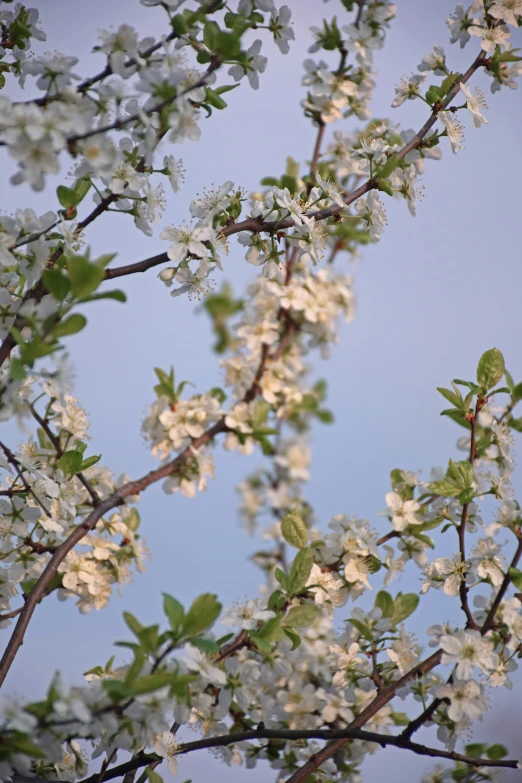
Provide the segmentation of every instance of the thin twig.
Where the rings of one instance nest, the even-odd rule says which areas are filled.
[[[511,582],[510,569],[512,568],[516,568],[522,554],[522,537],[519,533],[518,538],[518,546],[506,574],[489,611],[481,630],[482,636],[489,631],[494,621],[497,612],[508,588]]]
[[[18,474],[15,478],[15,482],[19,477],[24,485],[26,491],[32,495],[37,503],[47,516],[50,518],[51,514],[41,499],[36,494],[23,475],[23,467],[8,447],[0,441],[0,446],[4,452],[9,463],[16,469]]]
[[[462,608],[466,616],[467,622],[465,627],[476,629],[477,625],[474,620],[473,615],[468,600],[468,589],[465,574],[459,586],[459,594]],[[470,502],[463,504],[461,519],[458,529],[459,549],[461,564],[464,566],[466,559],[465,537],[468,512]],[[478,414],[480,410],[480,400],[477,400],[476,407],[471,419],[471,435],[469,461],[472,466],[476,455],[476,429]]]
[[[58,456],[61,457],[64,453],[58,438],[51,430],[48,420],[41,417],[32,404],[29,404],[30,411],[35,419],[40,425],[51,442]],[[90,496],[94,506],[98,505],[101,501],[99,495],[81,471],[80,473],[75,474]]]
[[[29,595],[0,662],[0,686],[1,686],[23,641],[27,627],[38,603],[44,595],[48,585],[57,571],[58,567],[70,551],[92,530],[105,513],[124,503],[127,497],[138,494],[153,484],[170,476],[177,471],[186,460],[192,457],[193,451],[213,441],[216,436],[229,430],[224,415],[220,420],[184,449],[170,462],[148,473],[140,479],[126,483],[107,498],[99,502],[92,511],[69,535],[56,549]],[[262,368],[270,361],[276,361],[283,355],[297,330],[296,326],[288,317],[282,329],[279,346],[267,356]],[[56,436],[36,411],[37,421],[48,428],[45,432],[56,441]],[[255,381],[245,395],[252,395],[252,399],[261,392]]]

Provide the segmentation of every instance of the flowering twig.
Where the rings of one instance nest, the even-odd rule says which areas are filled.
[[[439,111],[445,109],[451,102],[459,90],[460,84],[465,84],[483,64],[486,52],[481,51],[469,68],[455,84],[438,110],[433,110],[429,118],[408,143],[404,145],[397,154],[398,160],[404,159],[408,153],[420,146],[422,142],[437,120]],[[223,228],[220,232],[226,237],[244,231],[255,233],[265,232],[269,234],[283,229],[293,227],[294,223],[290,217],[276,223],[263,221],[256,218],[247,218],[241,222],[232,224]],[[166,252],[134,263],[106,270],[105,279],[112,279],[136,273],[146,272],[151,268],[170,261]],[[344,197],[344,206],[348,206],[372,190],[378,188],[378,182],[374,179],[369,179]],[[345,209],[336,203],[325,209],[307,213],[307,217],[312,217],[317,221],[321,221],[338,215]]]
[[[104,514],[125,502],[125,498],[138,494],[151,485],[170,476],[197,450],[213,440],[217,435],[228,431],[224,415],[220,420],[184,449],[170,462],[148,473],[141,478],[127,483],[107,498],[100,501],[82,523],[77,526],[63,543],[59,545],[28,596],[24,607],[0,662],[0,686],[2,685],[16,655],[18,650],[22,644],[27,627],[38,603],[44,595],[48,585],[57,571],[58,567],[68,554],[89,531],[93,530]],[[263,363],[263,370],[268,361],[276,361],[284,352],[296,330],[294,323],[287,316],[283,326],[279,344],[273,353],[268,355]],[[253,399],[260,392],[256,380],[246,393],[245,398]],[[45,421],[38,415],[39,424]]]

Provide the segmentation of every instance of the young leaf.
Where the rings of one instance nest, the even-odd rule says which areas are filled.
[[[99,462],[101,458],[101,455],[93,455],[82,461],[79,472],[82,472],[86,470],[90,467]]]
[[[414,593],[409,593],[403,595],[399,593],[395,599],[393,608],[392,621],[394,625],[401,623],[415,611],[419,603],[419,596]]]
[[[47,291],[52,294],[53,297],[59,301],[63,301],[70,289],[70,283],[68,278],[58,269],[50,269],[43,272],[42,279],[44,285]]]
[[[123,612],[123,618],[126,624],[133,633],[137,636],[139,636],[139,633],[143,630],[143,626],[131,613],[127,612]]]
[[[285,634],[290,640],[292,643],[292,650],[296,649],[301,643],[301,638],[298,633],[296,633],[293,629],[286,627],[282,627]]]
[[[510,567],[509,570],[509,575],[513,584],[517,590],[522,590],[522,571],[516,568]]]
[[[291,607],[287,614],[283,620],[283,625],[297,628],[306,627],[312,625],[319,613],[319,608],[314,604],[303,604],[303,605]]]
[[[288,592],[289,577],[286,573],[279,568],[276,568],[274,574],[276,579],[280,583],[284,590]]]
[[[77,473],[81,470],[82,462],[82,454],[74,449],[63,453],[58,462],[58,467],[66,474],[71,474],[73,475]]]
[[[501,352],[497,348],[492,348],[484,353],[479,361],[477,372],[477,381],[481,387],[487,391],[495,386],[501,379],[505,371],[505,367],[504,358]]]
[[[78,298],[86,297],[95,291],[103,279],[104,275],[103,269],[96,264],[89,262],[84,256],[77,255],[68,257],[66,263],[73,295]]]
[[[292,546],[298,549],[305,547],[308,542],[308,531],[302,519],[297,514],[289,513],[283,519],[281,525],[281,531],[284,539]]]
[[[458,409],[462,408],[463,400],[462,396],[458,390],[458,389],[454,392],[448,389],[441,387],[437,387],[437,391],[449,401],[454,407]]]
[[[381,609],[383,617],[387,618],[391,618],[393,613],[394,603],[392,596],[387,592],[382,590],[377,593],[375,601],[375,607]]]
[[[165,614],[167,617],[172,630],[176,631],[182,622],[184,615],[184,610],[182,605],[175,599],[167,593],[163,593],[163,607]]]
[[[218,601],[214,594],[202,594],[195,599],[183,621],[182,626],[182,631],[184,636],[193,636],[199,634],[213,624],[220,614],[222,606]]]
[[[67,336],[77,333],[85,327],[87,320],[82,314],[73,314],[54,326],[50,334],[51,337],[56,338]]]
[[[508,755],[508,751],[504,745],[500,744],[494,744],[489,747],[486,752],[487,757],[492,760],[499,760],[503,758]]]
[[[313,555],[311,549],[307,548],[300,550],[296,556],[291,566],[288,582],[288,590],[289,594],[294,595],[298,593],[303,589],[307,582],[311,572],[313,564]]]

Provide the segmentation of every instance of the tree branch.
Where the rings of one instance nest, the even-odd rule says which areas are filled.
[[[86,79],[76,85],[76,91],[85,94],[92,86],[113,74],[113,71],[109,62],[104,69],[94,76]],[[139,59],[147,59],[165,44],[174,40],[180,36],[174,31],[172,31],[160,40],[138,54]],[[62,99],[60,93],[52,96],[45,95],[38,98],[26,101],[18,102],[12,105],[20,105],[35,104],[41,106],[45,106],[51,101]],[[206,5],[200,8],[198,13],[210,14],[217,10],[224,0],[213,0]],[[125,70],[138,64],[138,59],[133,57],[126,60],[124,64]]]
[[[262,739],[292,741],[318,739],[328,740],[361,741],[377,744],[384,748],[389,746],[411,751],[417,755],[446,759],[468,764],[473,767],[506,768],[517,769],[518,760],[492,760],[488,758],[469,757],[452,751],[447,751],[412,742],[399,736],[386,735],[357,729],[339,729],[288,730],[282,729],[256,729],[214,737],[209,737],[179,745],[176,755],[182,755],[199,750],[217,747],[224,747],[242,742]],[[105,772],[104,779],[109,780],[149,764],[158,765],[163,759],[151,754],[143,754],[134,759]],[[98,783],[99,772],[79,782],[82,783]]]
[[[277,222],[264,222],[255,218],[247,218],[241,222],[232,224],[222,229],[221,233],[226,237],[243,231],[272,233],[287,228],[293,227],[294,221],[290,218]],[[137,262],[106,270],[105,279],[110,279],[147,271],[151,268],[169,261],[168,254],[165,252]],[[438,119],[438,111],[432,111],[432,114],[415,136],[397,153],[399,160],[405,158],[408,153],[420,146],[423,140]],[[459,90],[459,85],[467,82],[483,63],[486,53],[482,50],[470,67],[456,83],[449,93],[440,110],[445,109],[451,102]],[[344,202],[347,207],[372,189],[378,188],[377,180],[369,179],[345,197]],[[334,203],[331,207],[306,214],[308,218],[313,216],[317,222],[339,215],[344,208]]]
[[[416,677],[421,676],[439,665],[442,657],[442,651],[438,650],[404,675],[392,685],[382,691],[352,722],[346,730],[359,729],[393,699],[397,691]],[[348,740],[343,737],[332,741],[312,757],[285,782],[288,783],[302,783],[326,761],[342,749]]]
[[[128,482],[107,498],[99,502],[85,520],[76,527],[65,541],[58,546],[27,598],[19,618],[0,662],[0,686],[2,685],[16,655],[23,642],[26,629],[38,603],[44,595],[48,585],[57,571],[59,565],[82,538],[93,529],[104,514],[125,502],[125,498],[138,494],[151,485],[175,473],[184,462],[192,456],[192,452],[212,441],[216,436],[229,430],[225,422],[226,414],[221,419],[199,437],[195,439],[170,462],[148,473],[140,479]],[[286,316],[280,337],[279,346],[262,361],[263,371],[268,361],[277,361],[286,349],[297,329],[293,321]],[[244,399],[253,399],[260,393],[258,373],[253,383],[245,394]],[[44,420],[37,414],[39,422],[43,425]],[[51,430],[51,437],[57,440]]]

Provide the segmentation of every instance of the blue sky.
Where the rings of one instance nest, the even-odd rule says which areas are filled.
[[[326,377],[336,424],[314,430],[312,477],[306,493],[324,527],[334,513],[348,513],[368,518],[380,530],[388,524],[380,516],[391,467],[424,471],[453,457],[459,428],[438,414],[445,403],[434,389],[456,377],[472,378],[480,353],[494,345],[501,349],[516,381],[522,380],[521,330],[519,312],[522,271],[519,239],[521,162],[519,141],[522,112],[520,93],[505,90],[491,97],[488,79],[481,75],[475,82],[487,90],[489,125],[476,129],[468,121],[465,150],[455,157],[445,145],[442,162],[429,162],[424,176],[425,196],[412,220],[403,202],[387,202],[389,224],[380,243],[367,249],[362,260],[346,269],[355,275],[357,318],[341,329],[341,340],[330,361],[314,360],[317,377]],[[147,570],[103,611],[80,617],[73,603],[59,604],[53,596],[38,608],[8,681],[9,689],[37,697],[57,667],[72,681],[78,681],[83,671],[110,658],[112,641],[126,637],[121,611],[128,610],[150,623],[160,619],[162,590],[187,603],[200,592],[215,591],[225,604],[256,593],[261,575],[247,559],[256,546],[239,528],[235,487],[259,460],[232,455],[216,448],[217,479],[196,500],[164,495],[157,486],[144,494],[140,507],[142,530],[154,557]],[[129,297],[125,307],[109,301],[90,306],[88,329],[69,341],[77,376],[75,392],[91,415],[93,448],[113,470],[137,477],[154,465],[138,431],[144,408],[153,399],[153,367],[174,365],[177,378],[190,379],[201,392],[223,380],[218,362],[211,350],[210,326],[193,301],[171,298],[154,271],[119,282]],[[200,144],[186,143],[168,150],[183,158],[188,173],[182,192],[171,196],[163,224],[178,223],[188,215],[188,204],[203,187],[229,180],[254,191],[262,177],[283,171],[287,154],[303,162],[310,159],[316,132],[300,111],[302,65],[310,39],[307,27],[336,12],[345,21],[339,1],[288,0],[294,12],[296,41],[286,58],[268,44],[269,63],[257,93],[245,84],[230,94],[229,109],[206,120]],[[378,86],[372,108],[375,116],[386,116],[405,129],[423,125],[427,107],[418,100],[390,110],[395,84],[418,65],[434,44],[444,45],[451,68],[464,70],[475,56],[476,40],[463,51],[450,44],[444,20],[455,4],[446,0],[401,0],[384,50],[377,53]],[[102,56],[88,54],[99,29],[129,21],[144,35],[159,33],[163,14],[127,0],[100,1],[48,0],[36,3],[49,38],[46,47],[81,57],[77,70],[85,76],[101,69]],[[116,263],[128,263],[164,251],[166,243],[140,234],[126,217],[110,214],[93,223],[86,239],[95,253],[118,252]],[[520,700],[515,694],[494,694],[495,711],[474,731],[476,739],[490,734],[520,748]],[[244,780],[245,771],[224,769],[209,755],[194,754],[181,763],[181,779]],[[52,189],[39,196],[24,185],[0,194],[0,209],[8,213],[16,206],[32,206],[41,212],[57,207]],[[223,274],[238,294],[253,274],[239,246],[233,244]],[[421,627],[455,615],[451,600],[438,594],[427,597]],[[404,780],[404,753],[386,750],[386,775],[389,782]],[[379,754],[367,764],[367,778],[382,773],[385,755]],[[411,570],[397,589],[419,590],[418,572]],[[411,780],[431,764],[407,756]],[[248,775],[252,782],[272,779],[272,772],[262,767]],[[519,472],[515,474],[515,489],[522,489]],[[351,129],[350,122],[334,127]]]

